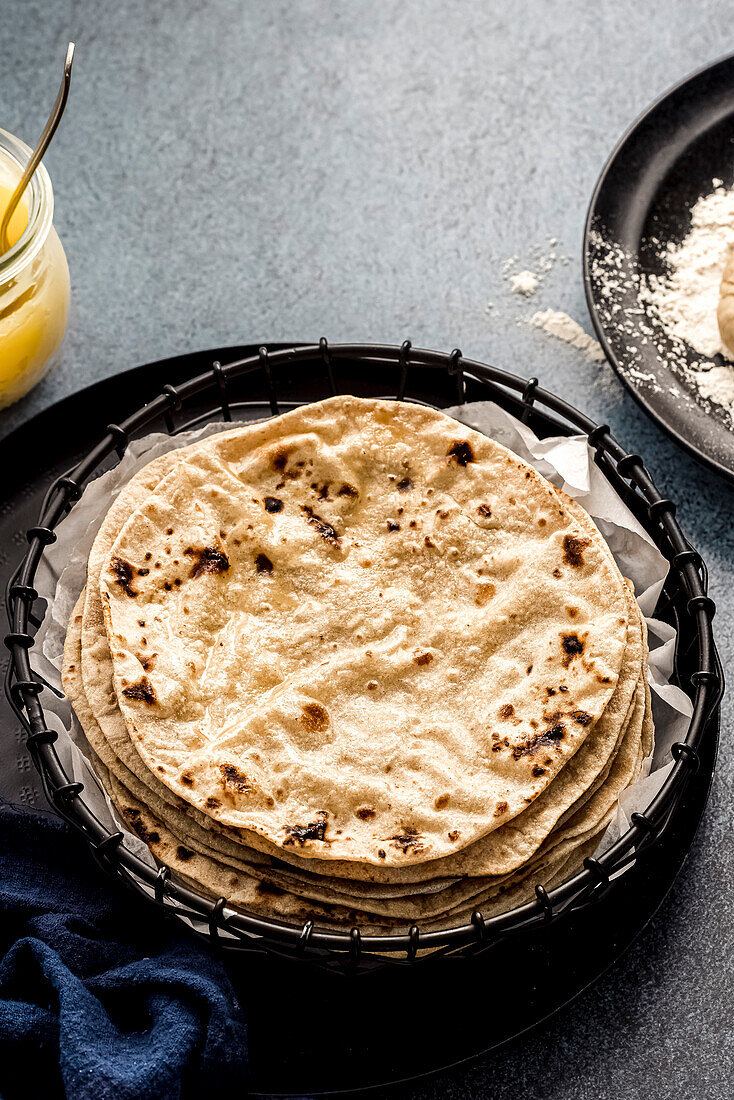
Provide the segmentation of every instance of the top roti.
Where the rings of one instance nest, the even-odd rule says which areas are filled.
[[[391,865],[421,862],[453,853],[516,816],[543,790],[583,742],[616,686],[624,650],[628,611],[623,585],[604,548],[573,517],[548,482],[507,449],[440,413],[408,403],[337,397],[210,440],[182,458],[125,522],[101,570],[100,587],[120,709],[142,760],[171,790],[219,822],[251,831],[304,856]]]

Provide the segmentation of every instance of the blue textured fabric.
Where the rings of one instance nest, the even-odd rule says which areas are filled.
[[[223,965],[183,931],[101,872],[80,837],[52,815],[37,815],[0,803],[0,1098],[66,1096],[75,1100],[144,1100],[212,1096],[225,1085],[246,1093],[246,1028]]]

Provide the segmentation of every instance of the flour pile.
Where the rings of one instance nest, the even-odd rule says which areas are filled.
[[[684,342],[700,354],[709,357],[719,354],[731,360],[733,356],[721,340],[717,320],[717,311],[720,284],[729,248],[734,242],[734,188],[726,190],[721,180],[713,179],[713,193],[700,198],[691,211],[691,230],[681,244],[669,243],[662,254],[669,271],[664,277],[649,275],[643,282],[641,297],[656,315],[668,335]]]
[[[621,371],[634,381],[656,392],[662,388],[654,376],[644,371],[640,349],[652,347],[680,379],[694,398],[715,404],[734,418],[734,357],[721,341],[717,320],[720,283],[730,246],[734,246],[734,188],[725,188],[721,179],[713,178],[711,192],[701,197],[691,209],[691,227],[682,242],[662,242],[653,237],[647,241],[664,261],[665,274],[640,273],[630,256],[598,230],[591,233],[591,276],[601,300],[599,312],[605,326],[615,329],[625,340],[624,355],[618,355]],[[670,392],[679,397],[680,391],[673,386]]]

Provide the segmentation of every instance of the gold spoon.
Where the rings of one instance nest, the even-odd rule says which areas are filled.
[[[64,64],[62,82],[51,113],[37,145],[28,162],[17,186],[14,191],[0,223],[0,256],[9,249],[8,230],[10,221],[32,177],[43,157],[54,135],[63,114],[68,99],[75,46],[71,41],[68,47]]]

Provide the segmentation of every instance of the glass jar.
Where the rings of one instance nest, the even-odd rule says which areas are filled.
[[[68,265],[61,243],[52,224],[54,203],[51,182],[46,168],[41,164],[36,171],[21,201],[27,213],[27,222],[19,238],[0,258],[0,408],[7,406],[27,393],[46,373],[56,360],[67,327],[70,290]],[[0,129],[0,185],[5,195],[15,187],[32,151],[21,140]],[[20,216],[25,222],[26,213],[20,212]]]

